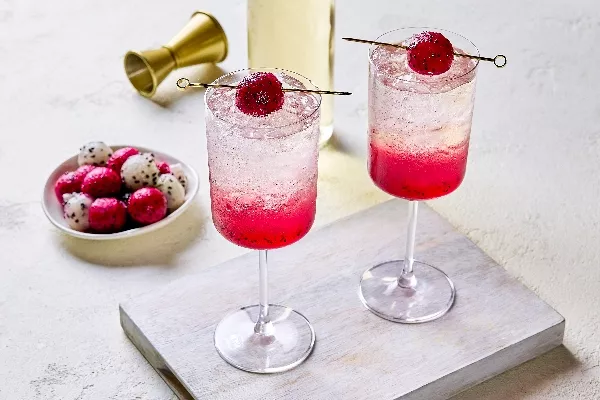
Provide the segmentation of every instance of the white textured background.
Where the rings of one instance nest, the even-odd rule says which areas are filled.
[[[230,57],[221,66],[225,72],[245,66],[245,1],[68,1],[0,0],[0,168],[4,180],[0,192],[0,399],[64,400],[115,399],[172,400],[172,393],[124,336],[118,322],[117,303],[244,252],[219,236],[209,221],[202,97],[198,94],[181,94],[172,88],[178,76],[209,79],[223,72],[211,66],[180,72],[166,80],[153,103],[132,92],[121,65],[125,51],[158,46],[170,38],[197,7],[213,12],[223,24],[230,39]],[[387,199],[370,182],[365,169],[366,79],[366,47],[340,42],[342,36],[373,38],[384,31],[403,26],[434,26],[460,32],[474,41],[485,55],[506,54],[510,64],[503,70],[481,65],[468,173],[463,186],[452,195],[429,203],[568,319],[565,346],[456,397],[461,400],[552,399],[600,399],[600,206],[600,157],[600,3],[596,0],[561,1],[557,0],[453,1],[337,0],[336,87],[355,92],[350,98],[336,99],[336,142],[321,154],[318,226]],[[172,226],[147,236],[113,244],[84,242],[60,235],[44,218],[38,201],[46,174],[84,142],[93,139],[161,148],[196,166],[204,182],[196,206]]]

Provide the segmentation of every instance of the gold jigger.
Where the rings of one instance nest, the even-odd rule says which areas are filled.
[[[175,69],[210,62],[216,63],[222,61],[226,58],[228,50],[228,44],[225,32],[214,16],[205,12],[196,11],[192,16],[190,20],[182,30],[166,45],[158,49],[140,52],[130,51],[125,55],[124,64],[127,76],[134,87],[140,94],[146,97],[153,96],[159,84]]]

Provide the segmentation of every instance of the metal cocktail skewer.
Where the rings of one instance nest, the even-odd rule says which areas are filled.
[[[177,86],[180,90],[184,90],[189,87],[198,87],[209,88],[218,87],[237,88],[237,85],[217,84],[211,84],[195,82],[191,82],[186,78],[180,78],[177,82]],[[351,95],[351,92],[337,91],[313,90],[305,89],[287,88],[283,88],[282,91],[285,92],[300,92],[320,94],[343,95]]]
[[[502,55],[497,55],[493,58],[487,57],[477,56],[461,53],[454,52],[453,55],[461,57],[466,57],[479,60],[493,62],[496,67],[502,68],[506,65],[507,61],[506,56]],[[400,44],[395,44],[383,42],[368,40],[345,37],[344,36],[343,40],[362,43],[390,46],[404,49],[408,51],[408,47]]]

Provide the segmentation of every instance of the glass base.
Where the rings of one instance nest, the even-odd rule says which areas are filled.
[[[216,328],[214,338],[215,346],[220,356],[227,362],[237,368],[248,372],[259,373],[275,373],[289,370],[297,366],[307,359],[314,347],[316,338],[314,330],[309,321],[301,314],[285,306],[269,305],[269,316],[271,323],[266,327],[264,335],[255,333],[255,327],[259,312],[259,305],[245,307],[230,314],[220,321]]]
[[[452,282],[444,272],[430,265],[418,261],[414,261],[414,275],[412,283],[417,283],[410,287],[405,288],[398,285],[398,276],[403,266],[403,260],[395,260],[376,265],[363,273],[359,288],[359,296],[364,305],[371,311],[382,318],[395,322],[404,323],[420,323],[435,320],[448,312],[454,303],[456,290]]]

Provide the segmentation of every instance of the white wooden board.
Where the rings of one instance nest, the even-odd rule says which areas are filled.
[[[406,221],[406,202],[392,200],[313,232],[296,244],[270,253],[271,302],[289,306],[301,312],[313,323],[317,337],[317,345],[311,357],[298,368],[282,374],[258,375],[242,372],[225,363],[213,348],[213,334],[216,323],[228,312],[238,307],[257,303],[257,254],[252,253],[216,266],[203,268],[201,272],[170,284],[161,291],[147,294],[120,305],[121,323],[126,334],[181,399],[239,400],[305,400],[442,400],[562,344],[564,329],[564,318],[508,274],[469,240],[423,203],[420,210],[417,233],[417,258],[442,268],[454,280],[458,293],[454,308],[440,320],[420,325],[401,325],[384,320],[365,310],[356,294],[361,273],[371,265],[402,256]]]

